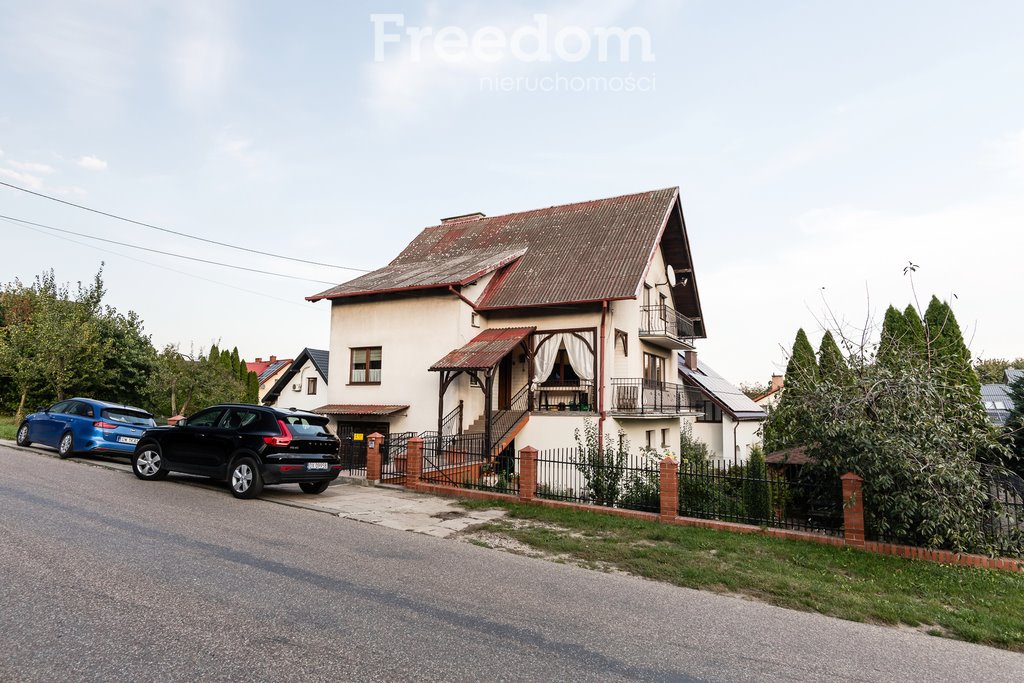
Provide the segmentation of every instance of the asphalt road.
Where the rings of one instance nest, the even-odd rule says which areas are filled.
[[[610,575],[337,518],[330,515],[261,501],[237,501],[226,491],[174,482],[142,483],[129,474],[0,446],[0,681],[103,680],[186,681],[197,680],[394,680],[897,681],[1019,681],[1024,673],[1024,656],[914,633],[837,620],[618,575]]]

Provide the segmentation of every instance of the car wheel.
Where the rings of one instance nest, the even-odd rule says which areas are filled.
[[[16,441],[19,446],[28,447],[32,443],[29,439],[29,426],[27,422],[23,422],[16,435]]]
[[[67,432],[62,435],[58,445],[58,454],[60,458],[66,458],[71,457],[74,453],[73,449],[74,445],[73,436],[71,432]]]
[[[330,479],[318,482],[303,482],[299,484],[302,491],[308,494],[319,494],[324,492],[330,486]]]
[[[263,480],[256,463],[252,458],[242,457],[235,462],[231,470],[228,481],[232,493],[236,498],[247,499],[257,497],[263,490]]]
[[[168,473],[158,447],[152,443],[147,443],[136,449],[132,457],[132,470],[139,479],[146,480],[159,480],[165,478]]]

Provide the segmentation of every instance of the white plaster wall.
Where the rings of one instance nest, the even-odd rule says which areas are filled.
[[[320,376],[311,360],[306,360],[299,372],[290,379],[287,385],[281,392],[275,405],[282,408],[293,408],[310,411],[327,403],[328,385]],[[311,395],[307,393],[307,380],[311,377],[317,377],[317,390],[315,394]],[[300,385],[300,390],[296,392],[291,387],[296,384]]]
[[[479,330],[469,327],[469,315],[463,316],[460,308],[469,308],[453,295],[446,295],[387,300],[367,303],[335,303],[332,308],[330,354],[330,378],[327,403],[356,404],[397,404],[410,406],[406,414],[390,418],[391,431],[424,431],[437,428],[438,373],[429,371],[430,366],[450,351],[466,343]],[[381,384],[377,385],[349,385],[351,348],[380,346],[382,350]],[[446,413],[457,401],[456,392],[449,391],[445,407]]]
[[[694,438],[706,444],[714,458],[720,460],[724,458],[723,452],[724,444],[723,438],[725,421],[729,419],[723,415],[723,422],[719,423],[711,422],[698,422],[694,421],[692,424],[692,431]],[[731,446],[731,432],[730,434],[730,448]]]

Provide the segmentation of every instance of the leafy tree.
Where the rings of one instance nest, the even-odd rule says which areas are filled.
[[[1015,456],[1009,464],[1012,468],[1024,477],[1024,375],[1022,375],[1009,384],[1008,391],[1009,398],[1013,403],[1013,407],[1006,421],[1004,439]]]
[[[750,382],[739,383],[739,389],[748,397],[752,399],[756,398],[770,391],[771,385],[766,383]]]
[[[0,329],[0,375],[11,384],[15,392],[17,403],[15,423],[20,423],[31,391],[37,385],[42,371],[41,366],[42,359],[38,355],[37,329],[32,323],[32,314],[35,303],[35,291],[16,280],[6,286],[0,294],[0,313],[3,325]]]
[[[978,373],[981,384],[1002,384],[1005,380],[1005,370],[1013,368],[1024,369],[1024,357],[1019,357],[1012,361],[1004,359],[977,359],[974,364],[974,369]]]
[[[625,473],[625,462],[630,447],[623,431],[619,429],[617,441],[610,435],[605,436],[603,449],[598,446],[598,427],[592,420],[585,420],[582,437],[579,429],[573,431],[577,446],[574,465],[584,479],[588,495],[596,505],[613,506],[619,499]]]

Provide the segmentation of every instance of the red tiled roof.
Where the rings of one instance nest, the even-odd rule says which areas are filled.
[[[312,301],[380,293],[466,284],[493,270],[501,269],[477,305],[482,310],[634,298],[646,273],[652,255],[679,195],[676,187],[503,215],[445,223],[424,229],[389,266],[307,298]]]
[[[765,462],[769,464],[795,465],[814,464],[818,462],[814,457],[807,455],[805,447],[795,447],[774,452],[765,456]]]
[[[536,327],[523,327],[521,328],[498,328],[485,330],[461,348],[453,350],[432,366],[429,370],[462,369],[487,369],[495,366],[527,336],[535,331]]]
[[[311,412],[322,414],[333,415],[359,415],[382,416],[392,415],[408,409],[409,405],[384,405],[362,404],[329,404],[315,409]]]

